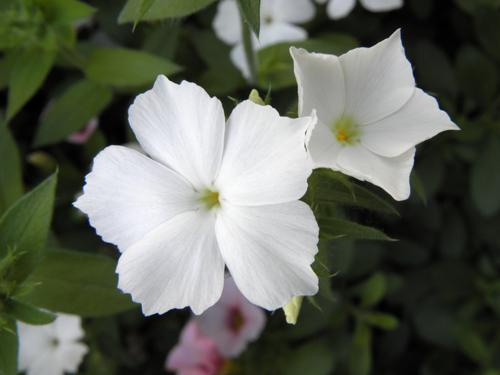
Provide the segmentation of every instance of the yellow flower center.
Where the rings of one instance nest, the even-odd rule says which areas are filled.
[[[337,141],[344,145],[351,145],[359,141],[360,134],[358,125],[353,118],[347,116],[343,116],[332,123],[331,129],[334,134]]]
[[[207,210],[220,206],[219,196],[219,192],[207,189],[201,194],[200,199],[200,201],[204,204]]]

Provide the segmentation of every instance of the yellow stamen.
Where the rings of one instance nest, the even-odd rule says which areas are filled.
[[[211,209],[220,205],[219,196],[219,192],[215,191],[207,190],[201,195],[200,199],[202,203],[204,203],[207,209]]]

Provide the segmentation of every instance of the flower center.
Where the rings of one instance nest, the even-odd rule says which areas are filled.
[[[203,191],[200,197],[200,201],[204,204],[207,210],[220,206],[219,196],[219,192],[210,190],[211,189],[205,189],[207,190]]]
[[[353,118],[347,116],[343,116],[332,123],[331,129],[335,136],[338,142],[344,145],[351,145],[359,141],[360,134],[358,125]]]
[[[238,307],[234,307],[230,309],[227,322],[230,330],[236,334],[241,330],[245,323],[245,319],[243,315]]]

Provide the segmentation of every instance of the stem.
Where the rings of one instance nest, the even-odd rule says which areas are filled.
[[[257,81],[257,61],[252,39],[252,32],[248,23],[244,19],[243,14],[240,7],[240,13],[242,29],[242,40],[247,64],[249,68],[250,74],[250,83],[255,84]]]

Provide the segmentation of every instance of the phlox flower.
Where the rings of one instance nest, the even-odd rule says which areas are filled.
[[[303,40],[307,38],[307,31],[301,27],[296,25],[307,22],[313,19],[315,12],[314,6],[310,0],[262,0],[260,14],[260,34],[258,40],[253,34],[253,45],[256,50],[281,42]],[[233,63],[242,73],[244,77],[248,79],[250,77],[250,73],[245,56],[244,49],[242,42],[241,20],[236,0],[223,0],[219,2],[216,15],[213,21],[213,27],[216,34],[221,40],[230,45],[234,46],[230,54],[231,59]]]
[[[53,323],[40,326],[35,326],[18,322],[19,350],[18,354],[19,370],[25,371],[27,375],[61,375],[68,372],[75,373],[88,350],[87,346],[79,341],[85,336],[81,326],[81,319],[77,316],[59,314]]]
[[[214,375],[219,374],[224,367],[226,362],[218,350],[217,346],[212,339],[203,334],[196,320],[191,320],[183,329],[181,334],[180,341],[168,355],[166,363],[166,369],[170,371],[175,371],[177,375]]]
[[[332,55],[310,53],[302,49],[291,49],[298,86],[299,104],[299,114],[304,115],[316,109],[319,121],[312,134],[309,149],[316,167],[332,168],[359,179],[368,181],[384,189],[396,200],[406,200],[410,193],[409,175],[413,166],[416,145],[446,130],[459,130],[447,114],[440,110],[436,100],[416,87],[411,65],[405,56],[399,29],[389,38],[370,48],[357,48],[339,57]]]
[[[250,302],[269,310],[280,308],[294,295],[314,295],[318,288],[318,279],[310,266],[317,251],[318,227],[311,209],[300,200],[307,188],[307,179],[312,171],[312,163],[305,147],[309,131],[317,121],[314,115],[297,119],[282,117],[272,107],[258,105],[248,100],[238,104],[231,114],[226,125],[221,101],[210,96],[199,86],[190,82],[174,83],[159,75],[152,89],[138,96],[129,110],[130,124],[145,154],[122,146],[109,146],[96,156],[91,173],[87,176],[83,194],[74,205],[88,215],[90,223],[104,240],[117,245],[122,253],[118,262],[119,288],[132,295],[133,300],[142,304],[143,313],[149,315],[187,306],[196,314],[200,314],[219,300],[223,289],[225,266],[229,270],[238,288]]]
[[[226,279],[223,292],[220,300],[203,314],[197,318],[201,330],[217,344],[219,350],[224,357],[235,357],[242,353],[246,348],[248,343],[257,339],[260,335],[264,327],[266,318],[263,310],[249,302],[241,293],[238,289],[233,279],[230,277]]]
[[[329,17],[335,20],[348,16],[354,8],[356,4],[356,0],[317,0],[315,1],[322,4],[327,3],[327,13]],[[365,9],[372,12],[385,12],[397,9],[403,7],[403,0],[360,0],[360,2]]]

